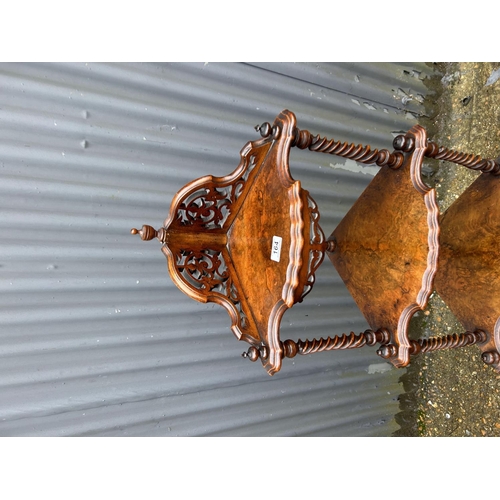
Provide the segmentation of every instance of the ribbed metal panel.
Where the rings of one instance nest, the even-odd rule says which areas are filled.
[[[424,110],[418,98],[427,92],[423,80],[430,70],[424,64],[269,64],[89,64],[1,64],[0,74],[0,436],[112,435],[151,436],[261,435],[362,436],[389,435],[397,428],[392,416],[398,411],[397,397],[402,390],[398,380],[402,373],[381,362],[372,349],[327,353],[285,361],[282,371],[272,378],[258,365],[240,358],[247,345],[236,341],[229,330],[229,316],[220,306],[199,304],[187,298],[172,284],[157,242],[144,243],[129,234],[130,228],[146,223],[157,227],[165,220],[174,193],[190,180],[206,174],[226,175],[237,166],[242,145],[257,137],[253,126],[272,119],[285,107],[295,112],[299,127],[338,139],[390,148],[393,134],[411,127]],[[313,293],[283,316],[282,338],[316,337],[364,329],[368,326],[328,260],[321,266]],[[372,177],[356,170],[350,162],[304,151],[292,151],[292,172],[319,204],[324,232],[329,235]]]

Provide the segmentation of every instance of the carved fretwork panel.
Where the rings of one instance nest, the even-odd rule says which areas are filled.
[[[305,297],[312,289],[315,282],[315,274],[324,259],[325,253],[325,236],[319,224],[320,215],[317,204],[308,193],[304,190],[304,196],[307,207],[309,217],[305,219],[305,227],[309,226],[309,240],[305,245],[305,251],[304,260],[309,264],[305,267],[306,273],[304,275],[305,283],[301,293],[297,300],[298,302],[302,302]]]
[[[177,220],[184,226],[189,226],[196,230],[206,230],[221,229],[230,213],[233,204],[236,200],[242,186],[233,185],[233,186],[218,187],[211,186],[207,188],[202,188],[186,197],[181,204],[177,213]]]
[[[223,257],[221,252],[208,249],[200,250],[202,251],[182,249],[176,253],[176,266],[179,273],[186,282],[198,289],[208,293],[214,291],[226,291],[231,288],[230,283],[230,277]],[[224,295],[230,295],[225,292]]]
[[[173,280],[178,287],[193,298],[201,302],[215,302],[225,307],[228,311],[232,320],[232,330],[238,339],[246,340],[252,343],[258,343],[260,338],[247,304],[240,291],[241,287],[238,283],[238,279],[226,250],[205,248],[201,249],[188,249],[180,247],[171,249],[164,245],[163,250],[168,259],[170,269]]]
[[[307,194],[307,202],[310,221],[310,245],[320,245],[324,243],[325,237],[323,232],[319,224],[320,215],[318,207],[315,201]]]
[[[273,122],[256,127],[262,138],[246,144],[240,152],[240,162],[235,171],[224,177],[205,176],[189,183],[175,196],[163,227],[157,230],[150,226],[131,230],[145,240],[158,239],[167,258],[170,275],[177,286],[190,297],[198,301],[219,303],[229,312],[235,337],[252,344],[245,356],[254,361],[259,360],[271,376],[280,370],[283,359],[328,350],[350,349],[381,344],[377,353],[397,367],[407,366],[412,356],[422,352],[478,344],[483,352],[483,360],[500,371],[500,312],[498,296],[498,252],[493,252],[500,233],[497,201],[500,190],[500,163],[448,150],[428,141],[425,130],[418,125],[393,140],[394,152],[323,138],[297,128],[295,115],[284,109]],[[381,169],[327,240],[319,224],[319,210],[314,200],[290,174],[289,151],[294,147],[349,158],[358,162],[378,165]],[[286,310],[304,299],[314,285],[316,272],[327,254],[371,327],[363,333],[300,341],[280,340],[280,322]],[[482,176],[440,220],[435,191],[422,182],[421,169],[424,156],[444,159],[491,174],[496,182]],[[411,316],[427,304],[437,271],[436,288],[472,331],[437,339],[409,340],[408,329]],[[439,235],[441,222],[443,226],[441,258]]]
[[[246,145],[240,154],[241,158],[239,166],[231,175],[224,177],[205,176],[184,187],[174,198],[169,216],[165,222],[165,227],[174,230],[179,229],[197,232],[204,231],[218,231],[228,229],[241,206],[249,187],[262,164],[273,141],[263,139]]]

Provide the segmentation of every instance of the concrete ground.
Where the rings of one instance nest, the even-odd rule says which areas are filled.
[[[414,358],[402,379],[406,392],[400,398],[400,412],[396,418],[401,427],[398,436],[500,436],[500,374],[482,362],[479,348],[474,345],[464,348],[431,352]],[[429,137],[440,145],[459,151],[476,154],[486,158],[496,158],[500,156],[500,63],[432,63],[441,69],[441,76],[435,81],[430,81],[429,86],[435,93],[427,102],[429,117],[420,123],[427,128]],[[431,160],[426,162],[425,181],[436,188],[440,208],[442,212],[471,184],[478,174],[466,168],[446,162]],[[429,302],[427,309],[413,318],[411,328],[413,337],[461,333],[465,330],[435,292]]]

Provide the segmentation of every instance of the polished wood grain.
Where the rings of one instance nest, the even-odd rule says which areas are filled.
[[[380,170],[329,238],[336,242],[336,250],[328,255],[373,331],[386,327],[391,333],[390,345],[385,347],[379,352],[398,368],[409,364],[411,346],[408,337],[408,324],[413,314],[425,307],[432,289],[433,279],[437,269],[439,224],[435,191],[422,183],[420,170],[426,146],[426,132],[421,126],[414,126],[407,134],[413,141],[413,151],[407,154],[401,167],[396,170],[384,169]]]
[[[262,353],[261,361],[270,376],[280,370],[282,359],[279,331],[282,317],[286,310],[305,297],[314,284],[314,273],[322,261],[328,245],[319,224],[319,212],[313,199],[290,174],[289,155],[296,127],[296,116],[286,109],[276,119],[272,126],[268,126],[261,139],[247,143],[240,153],[241,160],[237,170],[225,177],[205,176],[186,185],[174,197],[168,217],[158,231],[146,225],[141,231],[132,230],[146,240],[157,238],[163,243],[162,250],[167,258],[170,276],[176,285],[191,298],[201,302],[216,302],[227,310],[231,319],[231,328],[236,337],[258,347]]]
[[[257,128],[262,137],[245,145],[240,154],[240,163],[234,172],[224,177],[205,176],[189,183],[174,196],[168,217],[160,229],[144,226],[140,231],[132,229],[145,240],[158,239],[167,258],[170,275],[175,284],[190,297],[200,302],[215,302],[226,309],[231,319],[231,329],[238,339],[248,342],[251,346],[245,355],[254,362],[259,358],[270,376],[280,370],[283,358],[327,350],[350,349],[380,343],[379,354],[397,366],[406,366],[410,354],[423,347],[409,342],[406,329],[413,313],[426,305],[436,268],[438,245],[437,207],[434,192],[421,181],[420,170],[426,146],[425,130],[417,126],[398,139],[399,150],[392,153],[319,137],[297,127],[295,114],[285,109],[272,124],[266,123]],[[319,224],[320,214],[315,201],[290,174],[289,159],[291,146],[346,157],[363,163],[380,165],[381,170],[327,241]],[[316,271],[327,253],[373,329],[358,335],[352,334],[302,341],[280,340],[280,322],[285,311],[305,298],[314,285]]]
[[[500,291],[500,253],[498,249],[500,240],[500,177],[483,172],[441,217],[441,251],[439,259],[439,270],[435,279],[436,291],[467,330],[480,329],[486,332],[487,336],[484,342],[477,344],[483,354],[483,360],[500,371]]]

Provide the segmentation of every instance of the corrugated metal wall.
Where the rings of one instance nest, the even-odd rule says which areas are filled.
[[[247,345],[237,341],[229,331],[229,316],[220,306],[199,304],[187,298],[171,283],[158,242],[144,243],[128,231],[145,223],[158,227],[165,219],[174,193],[190,180],[206,174],[223,175],[235,170],[242,145],[257,137],[253,127],[276,116],[284,107],[296,112],[299,127],[338,139],[390,148],[393,135],[412,126],[423,109],[420,98],[428,92],[424,80],[431,70],[424,64],[206,63],[168,64],[23,64],[0,64],[0,436],[124,435],[135,436],[281,435],[362,436],[390,435],[397,427],[393,418],[398,409],[399,379],[403,372],[389,368],[370,347],[358,351],[325,353],[287,360],[279,373],[271,379],[258,363],[252,364],[240,356]],[[315,288],[305,301],[284,314],[281,338],[316,337],[365,329],[367,325],[328,260],[320,267]],[[291,154],[292,174],[309,190],[321,209],[323,230],[329,235],[370,180],[371,173],[356,172],[356,165],[341,159],[297,150]]]

